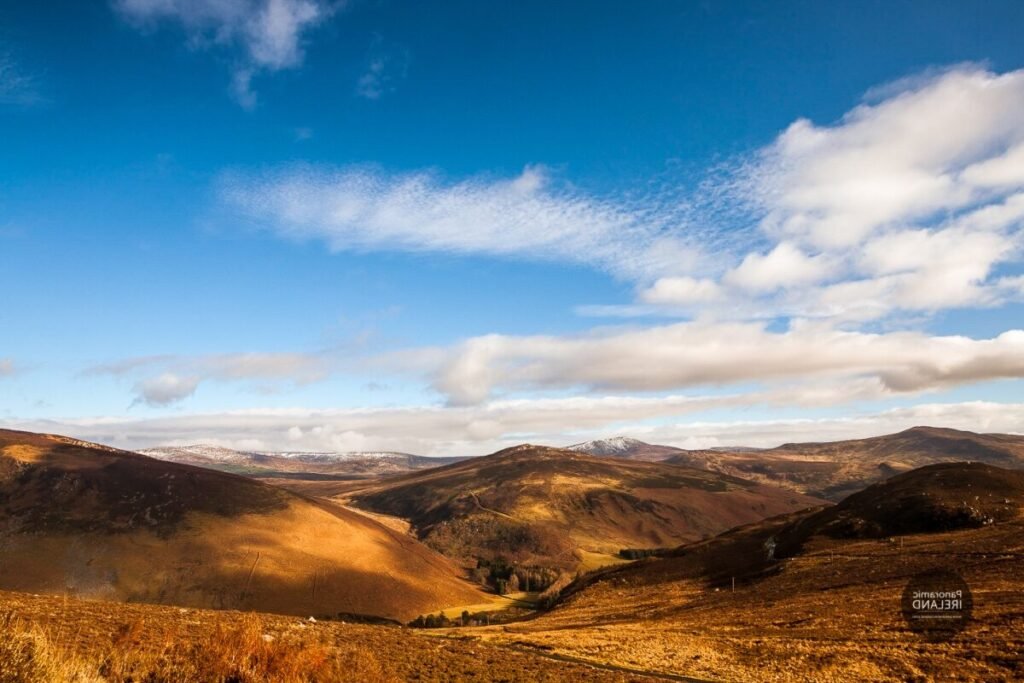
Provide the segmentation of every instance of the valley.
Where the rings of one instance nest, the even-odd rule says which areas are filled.
[[[827,463],[893,456],[896,441],[905,462],[928,463],[869,486],[833,504],[782,486],[673,462],[683,450],[660,462],[527,445],[427,469],[328,481],[302,478],[303,468],[322,459],[291,460],[297,478],[242,476],[51,435],[0,431],[0,617],[39,661],[63,662],[97,677],[190,670],[238,672],[228,653],[196,658],[206,633],[253,655],[249,680],[503,680],[877,681],[936,680],[954,666],[964,680],[1014,680],[1024,673],[1024,599],[1019,589],[1024,569],[1024,472],[950,458],[979,453],[979,442],[1001,445],[986,457],[1014,463],[1016,438],[955,434],[960,451],[946,444],[948,431],[927,430],[937,447],[929,453],[918,442],[923,430],[863,442],[785,446],[785,452]],[[912,577],[939,569],[957,571],[973,591],[974,616],[962,633],[937,647],[909,630],[899,614],[900,593]]]

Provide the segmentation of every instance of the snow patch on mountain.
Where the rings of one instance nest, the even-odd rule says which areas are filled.
[[[589,441],[569,446],[568,450],[599,456],[613,456],[627,454],[639,448],[644,448],[650,445],[634,438],[620,436]]]

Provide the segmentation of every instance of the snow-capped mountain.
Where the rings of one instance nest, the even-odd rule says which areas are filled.
[[[354,476],[371,476],[397,473],[440,466],[461,460],[461,458],[431,457],[384,451],[347,452],[269,451],[245,451],[204,444],[150,448],[137,451],[143,455],[167,461],[264,477],[322,474]]]
[[[222,447],[200,444],[176,447],[159,447],[139,450],[138,452],[144,455],[161,460],[176,462],[190,462],[197,460],[220,462],[224,463],[245,462],[250,459],[250,453]]]
[[[682,450],[674,447],[649,444],[634,438],[620,436],[603,439],[598,439],[569,446],[567,449],[599,457],[612,457],[625,459],[649,461],[657,461],[664,460],[680,452]]]
[[[328,452],[254,451],[253,454],[262,456],[286,458],[303,462],[316,463],[344,462],[348,461],[370,459],[380,459],[384,460],[405,459],[412,457],[421,457],[399,452],[376,451]]]

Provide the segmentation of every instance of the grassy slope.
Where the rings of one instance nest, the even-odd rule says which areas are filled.
[[[1020,680],[1024,675],[1024,594],[1020,591],[1024,574],[1024,474],[978,465],[941,465],[918,470],[853,496],[838,507],[791,515],[738,529],[707,542],[681,548],[671,558],[646,561],[607,573],[589,582],[550,614],[505,629],[472,629],[487,641],[529,643],[538,648],[599,662],[719,680],[830,681]],[[975,619],[953,642],[935,645],[921,640],[907,630],[900,615],[900,595],[911,575],[938,567],[958,570],[974,591]],[[768,561],[762,544],[769,536],[780,540],[778,561]]]
[[[324,622],[313,623],[293,617],[77,600],[0,591],[0,623],[6,636],[0,643],[0,679],[12,669],[11,663],[18,655],[19,635],[29,634],[36,643],[41,677],[16,679],[21,683],[53,683],[53,671],[75,671],[87,674],[107,669],[112,674],[104,680],[145,680],[154,683],[296,683],[300,681],[378,683],[417,680],[425,683],[464,680],[523,682],[573,682],[620,683],[650,680],[644,677],[605,671],[588,666],[555,661],[542,655],[463,639],[443,641],[422,632],[393,627]],[[93,677],[77,679],[81,683],[105,679]]]
[[[819,502],[801,495],[709,472],[658,464],[592,457],[560,449],[524,446],[434,470],[391,478],[348,494],[347,499],[357,506],[409,519],[419,534],[432,546],[456,558],[503,555],[523,563],[575,567],[580,560],[579,550],[607,554],[626,548],[666,547],[706,537],[740,524],[812,505]]]
[[[0,430],[0,588],[37,592],[73,592],[81,596],[205,607],[253,609],[294,614],[360,613],[405,620],[427,611],[480,600],[480,593],[458,577],[455,567],[411,538],[361,515],[326,502],[314,501],[242,477],[149,459],[142,456],[50,436]]]

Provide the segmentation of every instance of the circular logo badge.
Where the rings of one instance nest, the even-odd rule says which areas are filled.
[[[951,639],[965,627],[971,616],[973,601],[969,587],[960,575],[950,570],[937,570],[916,575],[908,583],[902,595],[902,613],[910,630],[931,641],[941,641]]]

